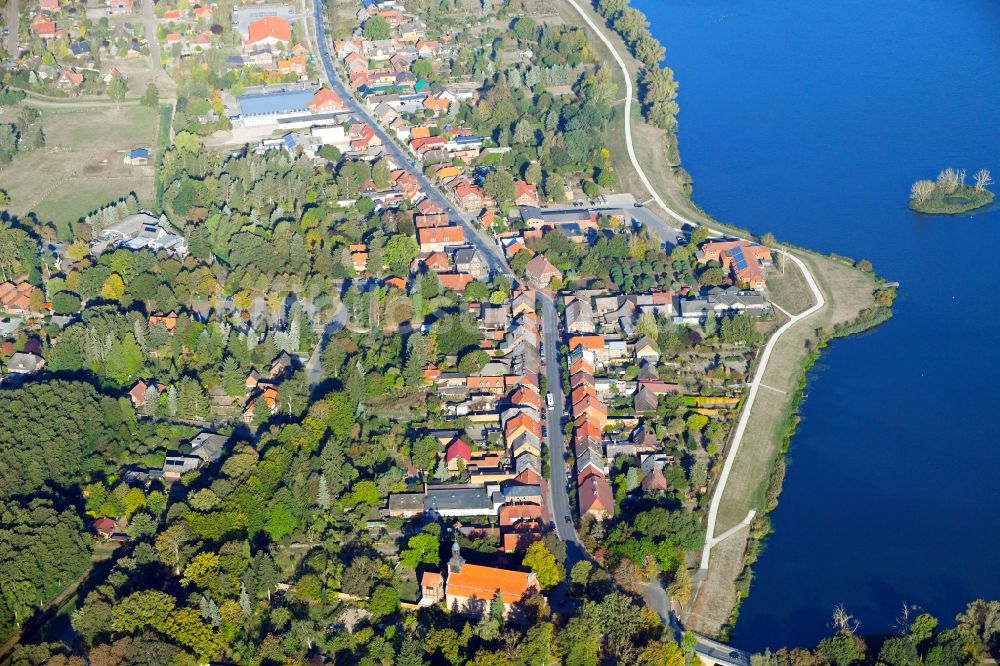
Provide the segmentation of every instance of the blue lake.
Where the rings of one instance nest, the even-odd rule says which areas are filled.
[[[1000,84],[1000,4],[992,0],[843,0],[823,3],[786,0],[635,0],[667,49],[667,60],[679,80],[681,158],[695,181],[695,200],[718,219],[815,249],[871,260],[879,273],[902,284],[893,320],[873,333],[834,343],[811,374],[801,428],[793,440],[785,486],[748,600],[744,601],[732,643],[746,649],[812,644],[828,634],[831,609],[840,602],[860,618],[864,634],[891,630],[902,603],[917,604],[949,625],[970,599],[1000,597],[1000,392],[1000,324],[992,299],[1000,266],[1000,207],[956,218],[916,216],[905,207],[911,182],[946,168],[991,169],[1000,181]]]

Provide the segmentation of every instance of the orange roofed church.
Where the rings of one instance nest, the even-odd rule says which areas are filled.
[[[508,615],[514,605],[539,592],[539,586],[534,573],[469,564],[461,557],[457,542],[453,544],[452,556],[448,563],[445,593],[447,607],[465,615],[481,616],[489,612],[491,602],[499,590],[504,604],[504,616]]]

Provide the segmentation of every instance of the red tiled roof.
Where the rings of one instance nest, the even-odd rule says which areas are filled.
[[[461,438],[457,438],[447,447],[445,457],[447,463],[457,458],[459,458],[467,462],[471,461],[471,448]]]
[[[270,39],[287,43],[291,41],[291,27],[288,21],[279,17],[269,16],[249,24],[248,29],[248,43],[253,44]]]
[[[514,604],[530,593],[537,590],[537,583],[533,574],[530,573],[464,563],[459,572],[450,572],[447,581],[447,594],[467,598],[473,598],[488,602],[492,600],[499,589],[504,604]]]

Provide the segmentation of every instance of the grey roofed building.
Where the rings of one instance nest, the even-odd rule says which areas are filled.
[[[394,493],[389,496],[388,508],[390,516],[398,516],[407,517],[423,513],[425,506],[425,499],[423,493]]]
[[[492,497],[485,487],[444,486],[446,487],[428,488],[424,500],[424,506],[427,512],[447,517],[483,515],[490,515],[497,510]]]
[[[659,360],[660,354],[657,342],[646,336],[644,336],[636,342],[634,346],[636,357],[640,359],[652,360],[654,363]]]
[[[28,352],[16,352],[10,358],[7,363],[7,369],[9,373],[18,374],[32,374],[38,372],[44,368],[45,364],[45,359],[38,355]]]
[[[524,447],[529,447],[537,450],[541,450],[541,441],[534,433],[524,430],[512,440],[506,443],[511,452],[516,452]]]
[[[515,297],[511,303],[512,310],[522,306],[525,306],[533,312],[535,311],[535,302],[534,295],[527,292],[522,292]]]
[[[540,474],[542,470],[540,458],[534,454],[529,452],[525,452],[515,458],[515,470],[516,474],[520,474],[529,469]]]
[[[640,369],[639,380],[659,380],[659,374],[656,365],[644,359],[640,364]]]
[[[620,296],[599,296],[594,299],[594,311],[600,315],[617,310],[625,300]]]
[[[640,455],[640,467],[644,473],[648,473],[654,469],[661,470],[666,466],[670,464],[673,458],[665,453],[652,453],[654,454]]]
[[[476,260],[478,253],[474,247],[460,247],[455,249],[452,256],[453,263],[458,267],[471,264]],[[459,270],[463,270],[460,267]]]
[[[373,111],[373,115],[385,124],[390,124],[394,119],[400,118],[400,114],[391,106],[384,102],[379,102]]]
[[[641,386],[635,395],[634,402],[634,411],[637,413],[648,413],[656,411],[658,404],[658,396],[651,390],[644,386]]]
[[[582,473],[588,466],[595,469],[605,476],[607,475],[607,464],[600,452],[588,447],[577,458],[576,466],[578,474]]]
[[[506,304],[498,305],[484,304],[482,308],[482,327],[487,330],[502,330],[506,328],[509,315],[509,309]]]
[[[541,486],[530,484],[509,484],[501,491],[505,502],[511,503],[526,502],[538,502],[542,496]]]
[[[623,334],[630,337],[635,334],[635,326],[632,317],[628,316],[629,317],[622,317],[618,320],[620,329]]]
[[[591,333],[595,332],[594,312],[586,298],[578,297],[565,307],[565,313],[566,327],[569,332],[580,333]]]
[[[398,29],[399,33],[416,32],[422,32],[426,30],[426,24],[418,18],[414,18],[409,21],[400,25]]]
[[[703,322],[709,312],[719,315],[723,315],[731,313],[744,313],[756,316],[767,315],[771,310],[770,306],[759,292],[741,290],[735,287],[724,288],[716,287],[709,290],[704,298],[681,300],[679,304],[679,315],[676,319],[683,323],[694,323]]]
[[[511,370],[511,362],[507,359],[501,359],[492,360],[483,366],[478,375],[482,377],[498,377],[510,374]]]
[[[147,212],[142,211],[136,214],[131,215],[101,231],[100,239],[91,243],[91,254],[99,255],[110,247],[120,246],[130,250],[149,249],[155,251],[166,250],[182,258],[187,255],[186,240],[181,236],[169,233],[163,226],[167,217],[158,218]]]
[[[398,113],[399,110],[403,103],[401,95],[393,93],[387,94],[371,94],[364,96],[365,104],[370,108],[374,109],[383,105],[387,106]]]
[[[638,446],[643,447],[648,447],[655,450],[659,445],[659,441],[651,428],[645,425],[641,425],[634,430],[629,437],[631,441]]]
[[[215,433],[204,431],[194,437],[191,441],[191,455],[196,456],[206,462],[213,462],[221,457],[222,450],[228,440],[228,437]]]
[[[500,422],[505,426],[509,420],[522,414],[526,414],[535,421],[541,423],[541,418],[537,410],[528,406],[517,406],[515,407],[511,407],[500,413]]]
[[[188,472],[196,470],[202,464],[202,459],[194,456],[170,456],[165,459],[162,467],[163,475],[167,478],[178,478]]]
[[[458,430],[431,430],[428,434],[432,437],[440,441],[449,441],[457,437],[462,433]]]

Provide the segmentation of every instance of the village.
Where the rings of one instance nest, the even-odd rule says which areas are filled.
[[[397,567],[401,602],[411,609],[436,608],[471,618],[517,619],[530,605],[570,606],[551,576],[539,575],[539,558],[558,559],[563,579],[581,563],[609,573],[624,590],[685,577],[702,543],[699,531],[763,341],[785,320],[772,304],[769,282],[785,272],[781,255],[762,244],[663,219],[621,185],[603,136],[618,92],[597,62],[579,57],[584,31],[564,24],[545,34],[530,18],[488,15],[471,32],[394,0],[332,10],[329,44],[312,15],[292,3],[235,5],[162,1],[147,9],[122,0],[100,9],[42,0],[21,19],[27,39],[16,69],[35,93],[77,99],[121,94],[148,81],[136,58],[156,58],[177,84],[163,104],[169,139],[119,148],[123,168],[157,168],[154,198],[125,195],[59,228],[45,228],[41,261],[0,281],[0,381],[7,390],[89,373],[114,402],[123,422],[153,440],[126,445],[85,490],[89,529],[97,541],[128,546],[140,537],[124,497],[161,494],[190,503],[184,521],[217,519],[253,524],[264,518],[230,512],[231,476],[291,442],[308,452],[342,438],[349,463],[324,467],[296,489],[296,500],[324,508],[330,525],[363,531],[366,546]],[[637,535],[637,518],[656,510],[673,517],[655,537]],[[368,613],[372,596],[344,588],[336,598],[359,607],[343,614]],[[285,549],[294,533],[269,513],[264,531]],[[426,534],[451,558],[405,555]],[[392,444],[366,446],[373,432]],[[294,547],[307,542],[305,520]]]
[[[650,242],[649,215],[635,199],[582,180],[582,191],[528,167],[519,178],[500,168],[512,150],[462,124],[480,100],[480,86],[449,68],[457,48],[454,35],[431,34],[425,22],[396,2],[378,2],[358,11],[352,37],[333,42],[338,67],[355,99],[313,82],[316,64],[301,17],[289,4],[235,6],[228,26],[210,5],[176,8],[157,3],[158,37],[169,59],[213,48],[226,48],[226,73],[240,84],[222,92],[199,120],[232,127],[233,139],[259,135],[254,152],[281,151],[310,159],[317,171],[356,168],[357,183],[337,196],[343,208],[367,199],[373,212],[390,210],[409,219],[414,249],[407,273],[389,274],[370,258],[383,252],[362,241],[348,246],[352,279],[409,294],[418,276],[432,276],[444,292],[454,294],[476,324],[478,368],[460,372],[458,356],[424,367],[423,384],[441,400],[445,416],[468,425],[429,433],[440,448],[433,473],[410,475],[417,487],[388,495],[386,517],[452,523],[467,537],[495,541],[503,554],[522,553],[554,528],[550,485],[566,486],[581,534],[594,532],[592,525],[611,521],[630,495],[674,493],[685,506],[697,508],[740,399],[753,344],[721,333],[723,322],[749,316],[766,328],[771,317],[765,275],[774,262],[767,247],[740,240],[694,238],[690,229]],[[243,395],[210,400],[217,422],[253,426],[279,414],[281,384],[302,362],[283,351],[262,375],[252,368]],[[189,244],[166,219],[141,211],[105,227],[91,244],[90,253],[147,250],[184,260]],[[641,261],[665,266],[629,282],[592,275],[570,255],[609,247],[616,237],[648,243]],[[206,430],[191,443],[188,454],[166,456],[158,467],[128,469],[130,483],[171,482],[221,458],[227,437]],[[482,611],[496,590],[474,591],[457,550],[446,571],[424,571],[421,584],[425,604],[442,600]],[[565,404],[555,404],[546,384],[536,289],[556,297],[562,318],[559,331]],[[40,291],[21,276],[0,285],[4,313],[33,321],[55,313]],[[4,348],[7,374],[23,377],[44,372],[46,361],[34,339],[10,330]],[[31,24],[34,35],[86,58],[83,41],[73,38],[74,21],[50,25],[63,9],[44,0]],[[136,412],[148,416],[169,402],[172,387],[145,376],[125,393]],[[521,285],[503,299],[485,298],[480,287],[496,280],[495,250],[509,262]],[[175,335],[178,311],[151,315],[145,324]],[[447,206],[430,197],[413,170],[418,170],[448,197]],[[567,478],[551,478],[547,456],[560,455],[567,461]],[[537,589],[529,578],[515,577],[517,590],[503,590],[505,601]],[[385,144],[373,121],[410,154],[406,164]],[[551,429],[567,433],[567,451],[548,451]],[[558,72],[524,69],[528,87]],[[61,80],[86,70],[74,65],[45,73]],[[109,8],[111,15],[131,15],[130,2]],[[204,307],[184,315],[208,323]],[[216,304],[218,314],[235,314],[231,304]],[[74,312],[59,312],[62,327],[73,321]],[[453,205],[475,222],[457,220]],[[480,231],[496,246],[484,251]],[[555,251],[564,242],[581,250]],[[128,158],[149,159],[148,151]]]

